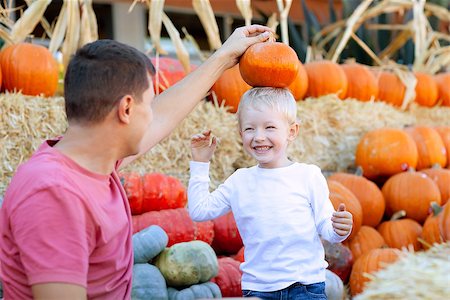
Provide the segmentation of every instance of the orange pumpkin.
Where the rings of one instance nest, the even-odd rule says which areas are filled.
[[[436,243],[442,243],[443,241],[442,235],[439,228],[439,216],[443,209],[442,207],[437,204],[438,203],[432,202],[431,207],[432,212],[427,218],[423,226],[422,231],[421,237],[425,242],[423,245],[425,249],[428,249]]]
[[[430,178],[424,174],[413,170],[397,174],[389,178],[383,186],[382,190],[386,203],[386,214],[389,218],[396,212],[403,210],[405,211],[407,217],[413,219],[422,224],[428,216],[428,209],[433,201],[440,205],[441,201],[441,197],[439,189],[436,183]]]
[[[438,96],[439,100],[442,106],[450,106],[450,88],[449,90],[450,82],[450,73],[442,73],[434,76],[435,80],[438,86]]]
[[[441,197],[441,205],[445,205],[450,199],[450,170],[441,168],[438,164],[432,167],[432,168],[420,170],[420,172],[424,173],[434,181],[437,185],[440,191]]]
[[[362,225],[366,225],[374,227],[379,224],[383,216],[385,208],[385,201],[382,193],[376,184],[362,176],[363,169],[359,168],[356,174],[351,174],[338,172],[331,175],[328,179],[338,181],[352,192],[360,203],[362,208],[363,218]]]
[[[351,233],[347,239],[349,239],[356,235],[360,228],[362,224],[363,217],[361,205],[356,197],[352,192],[339,182],[332,180],[327,180],[329,191],[330,192],[329,197],[336,211],[341,203],[345,204],[347,210],[352,214],[353,218],[353,227]]]
[[[344,99],[346,97],[348,86],[348,81],[346,76],[340,65],[331,61],[322,60],[324,61],[317,61],[306,63],[305,67],[308,77],[308,89],[306,95],[309,97],[317,97],[329,94],[336,94],[340,99]]]
[[[299,59],[299,65],[297,74],[293,82],[288,87],[296,100],[298,101],[304,98],[305,95],[308,87],[308,78],[305,67],[303,65]]]
[[[271,87],[286,88],[293,82],[297,75],[299,66],[299,61],[296,53],[289,45],[279,42],[265,42],[254,44],[247,49],[241,57],[239,63],[239,67],[242,77],[247,84],[254,87]]]
[[[437,102],[438,98],[438,86],[432,75],[427,74],[422,72],[414,72],[415,76],[417,80],[417,83],[415,89],[416,95],[415,102],[422,106],[430,107],[434,106]]]
[[[348,82],[348,87],[346,97],[349,98],[353,98],[357,99],[361,101],[368,101],[372,99],[376,99],[378,95],[378,84],[376,79],[374,75],[367,66],[357,63],[352,63],[348,64],[341,65],[341,66],[347,78]]]
[[[3,76],[3,83],[4,89],[12,92],[15,90],[20,91],[25,95],[37,96],[41,94],[49,98],[54,95],[58,86],[58,75],[59,73],[58,64],[48,49],[40,45],[28,43],[18,43],[20,44],[11,45],[2,50],[0,63]]]
[[[358,259],[359,257],[373,249],[381,248],[387,245],[382,236],[375,228],[368,226],[363,225],[355,236],[351,239],[344,242],[344,244],[348,246],[352,252],[354,260]]]
[[[149,173],[142,176],[136,173],[125,173],[121,174],[121,180],[128,198],[132,214],[136,215],[151,211],[158,211],[168,209],[182,208],[186,206],[187,200],[186,189],[179,179],[160,173]]]
[[[403,247],[407,248],[412,245],[415,251],[416,251],[421,249],[421,245],[418,239],[422,233],[422,226],[416,221],[410,218],[398,219],[406,215],[404,211],[400,211],[392,216],[390,220],[382,222],[377,228],[378,231],[382,236],[387,245],[392,248],[402,249]]]
[[[375,272],[383,268],[388,264],[394,263],[400,257],[401,253],[398,249],[388,248],[382,248],[378,249],[373,249],[366,253],[357,259],[353,265],[352,271],[350,277],[350,287],[351,295],[354,296],[364,291],[365,285],[370,279],[365,275],[366,273],[370,274]]]
[[[186,73],[181,62],[177,59],[169,57],[152,57],[151,61],[155,68],[156,74],[152,76],[155,93],[159,94],[165,91],[169,87],[173,85],[186,76]],[[192,70],[196,68],[196,65],[192,64],[190,66]]]
[[[386,176],[388,177],[406,170],[410,167],[416,168],[418,157],[418,153],[416,145],[413,139],[407,133],[400,129],[386,128],[380,128],[368,132],[362,137],[357,146],[355,157],[355,164],[363,169],[363,175],[371,180],[381,176]]]
[[[450,205],[448,202],[447,204],[443,206],[443,210],[439,215],[439,228],[444,241],[448,242],[449,240],[450,242]]]
[[[242,78],[241,74],[239,71],[239,65],[236,65],[231,68],[226,70],[214,84],[211,89],[217,98],[218,103],[221,104],[223,101],[225,105],[229,107],[229,111],[232,113],[236,112],[241,98],[244,93],[251,88]]]
[[[383,71],[379,73],[378,84],[379,91],[378,98],[382,101],[397,107],[400,107],[403,103],[406,90],[406,87],[398,77],[398,76],[391,72]]]
[[[405,132],[407,132],[414,140],[416,144],[418,151],[418,160],[417,164],[416,169],[419,170],[432,167],[434,164],[438,164],[443,167],[445,167],[447,163],[447,155],[445,146],[439,134],[432,127],[424,126],[414,126],[405,128]]]
[[[440,135],[443,142],[445,146],[447,154],[447,166],[450,166],[450,127],[434,127],[434,128],[438,133]]]

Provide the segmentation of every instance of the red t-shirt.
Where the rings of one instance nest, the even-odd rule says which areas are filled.
[[[90,172],[51,147],[58,141],[48,141],[43,143],[29,161],[19,167],[6,192],[0,216],[0,246],[1,274],[5,299],[32,299],[31,286],[35,284],[55,282],[75,284],[86,287],[88,299],[130,299],[133,260],[132,243],[131,215],[127,199],[116,170],[110,175],[102,175]]]

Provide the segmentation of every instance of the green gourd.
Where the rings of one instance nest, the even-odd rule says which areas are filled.
[[[164,250],[154,259],[153,264],[157,266],[166,280],[168,286],[173,287],[183,287],[205,282],[216,276],[218,273],[218,262],[216,254],[210,245],[202,241],[189,241],[175,244]]]
[[[140,263],[147,263],[165,249],[168,243],[168,237],[165,231],[160,227],[156,225],[152,225],[139,232],[135,233],[132,238],[133,243],[134,261],[135,264]]]
[[[154,266],[150,264],[134,264],[133,269],[132,289],[131,296],[132,300],[168,300],[168,293],[166,283],[164,278],[159,270]]]
[[[184,300],[205,299],[218,298],[222,298],[221,292],[219,288],[216,283],[210,282],[207,282],[199,284],[193,285],[187,288],[180,290],[170,287],[168,289],[168,294],[169,300]]]

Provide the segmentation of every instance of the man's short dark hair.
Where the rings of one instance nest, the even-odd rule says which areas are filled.
[[[95,123],[103,120],[121,98],[126,95],[131,95],[141,102],[143,93],[149,86],[148,75],[154,75],[155,71],[150,59],[143,53],[128,45],[112,40],[98,40],[81,47],[72,58],[69,64],[65,76],[64,91],[67,119],[79,122]]]

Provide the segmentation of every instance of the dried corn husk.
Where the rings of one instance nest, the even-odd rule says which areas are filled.
[[[420,124],[432,126],[450,126],[450,108],[444,107],[424,108],[412,103],[405,112],[383,102],[363,102],[352,99],[342,101],[334,95],[319,97],[297,102],[300,125],[300,135],[289,147],[289,155],[293,160],[316,164],[325,172],[346,171],[354,168],[354,152],[361,137],[369,130],[384,127],[402,128],[408,125]],[[148,153],[128,166],[125,170],[142,172],[161,172],[175,176],[181,179],[187,185],[190,154],[190,138],[193,134],[209,128],[221,140],[211,164],[211,186],[216,186],[229,176],[236,168],[253,165],[254,161],[243,153],[235,115],[228,112],[225,107],[202,101],[182,123],[176,128],[172,134],[156,146]],[[67,125],[65,115],[63,97],[46,98],[26,96],[19,94],[0,94],[0,169],[0,196],[2,195],[10,179],[18,165],[29,158],[32,153],[45,139],[63,134]]]
[[[165,13],[162,13],[162,20],[165,27],[170,37],[172,42],[175,46],[176,54],[183,67],[186,74],[190,72],[190,63],[189,54],[180,37],[180,34],[171,21]]]
[[[251,5],[251,1],[249,0],[236,0],[236,5],[244,18],[246,26],[251,25],[252,13]]]
[[[284,0],[286,1],[281,0],[277,0],[277,6],[279,11],[280,17],[280,25],[281,33],[282,39],[281,37],[282,42],[288,45],[289,45],[288,24],[288,16],[289,12],[292,2],[292,0]]]
[[[92,22],[96,22],[96,18],[92,18],[91,9],[93,12],[92,4],[92,0],[79,0],[81,9],[80,31],[78,44],[78,48],[80,48],[86,44],[92,42],[96,40],[98,36],[95,32],[91,32],[98,26],[90,24]],[[95,17],[95,12],[94,15]]]
[[[76,51],[78,47],[78,44],[80,36],[80,18],[79,5],[78,1],[65,0],[67,3],[67,14],[68,22],[64,41],[62,47],[63,61],[64,69],[66,69],[68,64],[71,57]]]
[[[427,251],[417,252],[406,252],[404,256],[400,257],[398,261],[371,275],[371,281],[367,283],[364,292],[353,298],[356,300],[371,300],[420,299],[427,299],[431,300],[438,299],[447,299],[450,294],[450,282],[449,278],[450,268],[450,242],[443,244],[436,244]]]
[[[48,5],[50,4],[51,0],[37,0],[32,2],[30,6],[26,9],[22,16],[16,21],[12,28],[10,36],[11,40],[15,43],[23,42],[29,34],[33,31],[35,27],[41,20]]]
[[[161,35],[161,31],[163,19],[164,0],[151,0],[149,6],[149,21],[148,28],[150,35],[152,43],[158,53],[163,55],[167,55],[167,51],[162,48],[160,39]]]
[[[67,3],[68,2],[64,1],[59,15],[55,26],[53,31],[49,46],[49,51],[53,54],[57,52],[61,45],[64,39],[65,34],[67,29]]]
[[[211,50],[215,50],[220,48],[222,44],[220,38],[219,30],[217,24],[211,5],[209,0],[192,0],[193,7],[199,18],[206,32]]]

